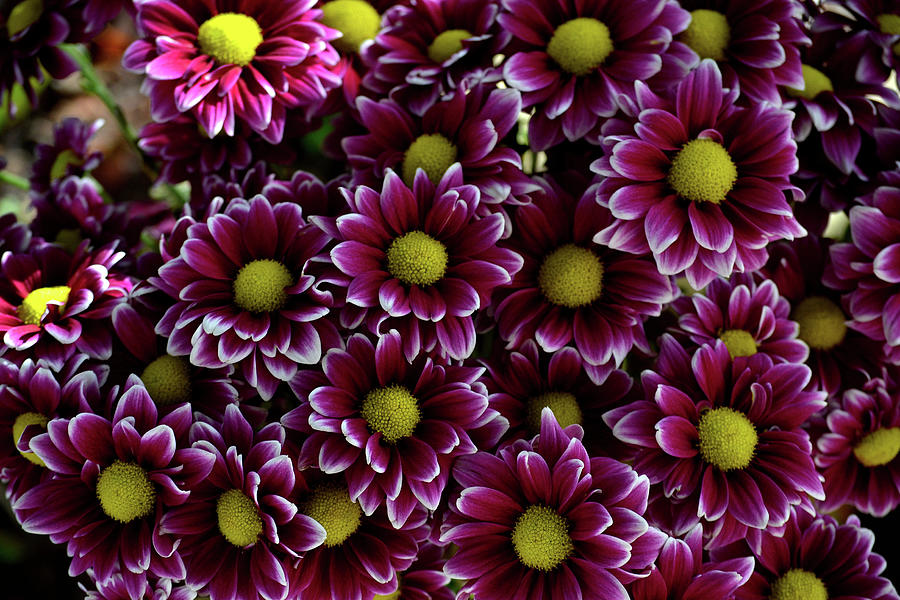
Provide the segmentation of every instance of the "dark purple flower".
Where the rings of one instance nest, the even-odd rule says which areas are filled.
[[[197,596],[196,590],[167,578],[148,578],[142,589],[139,584],[130,586],[119,571],[105,582],[97,582],[92,577],[92,584],[90,588],[79,582],[79,586],[85,594],[85,600],[195,600]],[[92,575],[92,571],[88,571],[88,575]]]
[[[23,253],[32,245],[32,238],[30,229],[24,224],[18,222],[17,216],[13,213],[8,213],[0,216],[0,255],[8,251],[17,254]]]
[[[453,600],[455,594],[449,586],[451,578],[442,570],[447,558],[444,558],[445,547],[426,541],[420,545],[415,562],[407,569],[399,574],[399,586],[396,591],[391,594],[374,596],[378,600]]]
[[[89,147],[91,139],[103,125],[103,120],[98,119],[90,123],[74,118],[67,118],[54,127],[52,144],[38,144],[35,149],[36,158],[32,166],[32,173],[30,179],[30,192],[32,197],[44,195],[50,192],[53,182],[70,175],[83,176],[97,167],[103,158],[101,152],[92,152]]]
[[[837,5],[827,3],[821,6],[823,12],[817,16],[813,25],[813,31],[817,33],[825,33],[827,38],[835,34],[844,39],[849,38],[854,41],[853,48],[856,52],[853,57],[856,64],[855,77],[860,82],[879,84],[887,80],[892,70],[900,70],[900,8],[895,0],[846,0]],[[844,48],[834,48],[839,52]]]

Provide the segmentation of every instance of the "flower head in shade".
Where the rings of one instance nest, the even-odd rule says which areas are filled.
[[[167,121],[190,111],[210,138],[223,131],[230,136],[235,135],[240,121],[272,143],[278,143],[282,139],[287,109],[312,105],[325,99],[327,90],[341,83],[330,68],[338,62],[338,55],[329,42],[340,34],[316,20],[321,14],[314,0],[270,3],[259,0],[189,0],[176,3],[170,0],[143,0],[136,3],[138,31],[142,38],[132,43],[122,60],[126,68],[146,74],[146,87],[150,95],[154,121]]]
[[[824,488],[826,496],[821,506],[822,511],[830,511],[848,503],[860,511],[882,517],[900,505],[900,400],[895,383],[876,378],[871,380],[861,389],[846,390],[837,402],[832,404],[824,415],[824,432],[816,441],[815,461],[825,478]]]
[[[98,119],[90,123],[74,118],[67,118],[54,127],[52,144],[38,144],[35,150],[36,159],[32,167],[32,174],[30,178],[30,191],[33,197],[49,193],[53,182],[69,175],[82,176],[95,168],[100,164],[102,157],[101,152],[92,152],[89,147],[91,139],[103,125],[103,120]]]
[[[320,545],[325,539],[325,532],[319,524],[298,510],[294,500],[295,487],[304,485],[302,477],[296,470],[291,457],[283,454],[284,431],[279,423],[271,423],[255,432],[236,404],[227,407],[221,428],[202,422],[195,422],[191,429],[192,452],[211,465],[211,470],[203,481],[192,486],[190,500],[166,512],[160,523],[160,530],[181,539],[180,551],[185,561],[187,585],[208,595],[213,600],[283,600],[289,592],[288,580],[292,566],[303,553]]]
[[[451,578],[442,570],[447,558],[444,558],[445,548],[429,541],[425,541],[420,544],[415,562],[407,569],[399,574],[399,587],[391,594],[374,596],[378,600],[451,600],[456,596],[449,586]]]
[[[266,399],[271,397],[280,382],[292,379],[300,364],[318,363],[323,351],[340,343],[336,327],[324,317],[330,312],[331,295],[319,290],[315,278],[305,272],[308,261],[321,253],[328,240],[323,232],[303,220],[300,207],[292,203],[272,204],[261,195],[249,200],[237,199],[230,201],[224,212],[189,227],[178,257],[166,262],[151,282],[176,300],[156,326],[157,333],[168,337],[168,355],[189,356],[192,365],[216,369],[229,364],[239,365],[246,380]]]
[[[0,217],[0,255],[8,251],[18,254],[24,253],[32,244],[32,238],[30,229],[24,223],[19,223],[16,214],[12,213],[8,213]],[[0,168],[2,168],[2,159],[0,159]]]
[[[540,435],[530,441],[520,440],[500,450],[496,456],[485,452],[460,458],[453,473],[462,490],[449,503],[450,512],[442,528],[441,540],[455,543],[460,549],[445,565],[445,570],[451,577],[468,580],[460,591],[474,594],[479,600],[581,598],[588,600],[625,600],[629,597],[623,585],[647,574],[666,536],[643,520],[649,486],[646,477],[637,475],[629,466],[609,458],[590,458],[580,440],[581,427],[572,426],[563,431],[549,407],[542,411]]]
[[[508,283],[521,266],[521,257],[513,251],[496,247],[504,229],[504,218],[498,214],[477,218],[480,194],[476,186],[464,184],[462,168],[457,162],[434,185],[424,171],[419,171],[411,188],[404,184],[399,175],[390,170],[386,174],[381,193],[365,186],[358,186],[353,194],[345,193],[351,212],[336,219],[341,242],[331,250],[331,257],[337,267],[350,278],[345,298],[348,304],[368,309],[369,328],[374,332],[384,332],[394,328],[400,332],[406,357],[411,361],[422,349],[459,359],[467,358],[475,348],[474,312],[489,305],[491,292],[498,286]]]
[[[119,571],[105,582],[97,582],[93,577],[92,571],[88,571],[92,584],[89,588],[79,581],[78,585],[85,594],[85,600],[157,600],[161,598],[168,600],[194,600],[198,597],[196,591],[183,584],[179,584],[168,578],[148,577],[142,589],[140,584],[130,586]]]
[[[481,83],[494,83],[501,78],[501,70],[493,65],[495,55],[502,53],[511,36],[498,22],[500,4],[498,0],[424,0],[394,7],[384,14],[384,25],[372,43],[362,50],[362,57],[369,69],[363,79],[363,86],[383,96],[388,95],[415,115],[421,116],[445,94]]]
[[[513,236],[505,243],[524,257],[524,265],[509,284],[494,295],[495,314],[500,336],[512,348],[517,348],[532,338],[544,352],[555,352],[572,342],[586,364],[595,367],[611,363],[605,372],[620,364],[634,345],[647,348],[642,324],[644,317],[659,315],[663,305],[674,298],[676,289],[670,278],[660,274],[650,260],[617,251],[591,241],[596,229],[611,222],[609,213],[596,204],[590,193],[578,200],[551,180],[539,180],[542,190],[532,196],[532,204],[517,207],[513,217]],[[594,377],[602,380],[602,372]]]
[[[775,282],[746,274],[734,274],[729,280],[715,278],[703,292],[677,299],[672,306],[678,316],[678,325],[671,331],[679,338],[697,346],[709,344],[718,339],[723,341],[732,357],[753,355],[759,352],[767,355],[775,362],[804,363],[809,355],[809,348],[797,338],[799,329],[797,323],[789,319],[791,308],[790,303],[780,295]]]
[[[811,457],[812,447],[807,433],[801,428],[811,415],[825,407],[825,393],[803,391],[811,376],[807,366],[791,363],[774,364],[766,354],[732,359],[724,342],[718,340],[699,349],[690,357],[670,335],[663,335],[655,372],[647,369],[641,378],[646,398],[609,412],[603,417],[618,438],[638,447],[633,467],[661,486],[667,498],[709,523],[712,544],[722,545],[743,537],[748,530],[784,525],[793,504],[810,508],[808,496],[824,499],[822,484]]]
[[[590,168],[606,178],[597,186],[597,201],[610,209],[615,220],[596,235],[596,241],[619,250],[639,254],[652,253],[661,273],[672,275],[684,272],[691,286],[700,290],[717,275],[729,277],[733,271],[749,272],[762,266],[767,258],[765,247],[769,241],[802,236],[806,233],[795,218],[784,194],[793,190],[788,177],[797,169],[796,146],[790,136],[791,113],[762,102],[746,109],[733,106],[738,91],[724,89],[719,69],[712,60],[704,60],[699,68],[686,77],[668,98],[659,97],[637,81],[636,124],[609,139],[607,154]]]
[[[397,528],[402,527],[420,504],[431,511],[437,510],[456,456],[474,453],[477,449],[467,432],[483,428],[499,417],[497,411],[488,408],[486,389],[476,381],[483,371],[479,368],[436,364],[423,354],[408,362],[403,354],[401,337],[395,329],[380,337],[376,346],[362,334],[353,335],[347,342],[347,350],[333,349],[324,357],[323,374],[302,370],[290,384],[303,404],[281,418],[286,427],[312,433],[303,442],[300,464],[310,464],[329,474],[344,473],[351,498],[368,516],[385,503],[389,519]]]
[[[619,94],[632,94],[635,80],[646,80],[669,68],[677,68],[678,76],[683,74],[687,65],[666,58],[673,35],[684,30],[690,20],[690,15],[671,0],[645,0],[625,4],[613,1],[590,2],[541,0],[501,0],[503,10],[498,20],[514,37],[513,45],[520,50],[510,55],[504,64],[504,77],[508,85],[523,92],[524,107],[537,107],[529,126],[529,143],[535,150],[544,150],[564,140],[576,141],[595,128],[602,117],[610,117],[617,111],[616,98]]]
[[[192,417],[187,406],[160,419],[149,395],[133,378],[119,399],[112,420],[85,411],[71,419],[54,419],[47,424],[48,432],[31,438],[30,449],[56,474],[16,499],[13,508],[25,531],[47,534],[57,543],[66,542],[71,561],[70,574],[77,575],[91,568],[97,581],[107,582],[119,568],[130,590],[146,586],[145,571],[159,577],[184,578],[184,566],[178,554],[176,539],[160,530],[160,518],[167,509],[186,502],[189,488],[208,473],[212,463],[184,448]]]

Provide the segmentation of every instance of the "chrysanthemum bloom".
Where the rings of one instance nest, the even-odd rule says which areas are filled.
[[[738,91],[723,89],[721,75],[715,62],[708,60],[684,79],[669,99],[654,95],[641,81],[636,82],[638,121],[631,131],[610,138],[616,144],[590,168],[606,178],[597,187],[597,202],[609,208],[616,220],[596,235],[595,241],[619,250],[639,254],[652,253],[661,273],[671,275],[684,272],[692,288],[703,289],[717,274],[728,278],[734,270],[748,272],[763,266],[767,256],[765,245],[775,239],[800,237],[806,233],[795,218],[784,194],[794,189],[788,178],[797,169],[796,146],[790,136],[791,113],[762,102],[745,109],[733,106]]]
[[[529,144],[536,150],[544,150],[564,140],[576,141],[596,127],[600,118],[612,116],[617,111],[616,98],[619,94],[633,94],[635,80],[648,80],[663,69],[676,68],[678,78],[687,65],[666,58],[673,35],[685,30],[691,16],[675,2],[668,0],[644,0],[628,3],[612,1],[590,2],[539,0],[501,0],[504,10],[497,19],[514,37],[514,47],[520,49],[506,60],[503,71],[506,82],[523,93],[523,107],[537,107],[529,125]]]
[[[292,458],[282,453],[284,430],[279,423],[271,423],[255,432],[236,405],[229,405],[221,428],[197,421],[191,428],[192,451],[213,466],[207,477],[191,487],[191,497],[187,502],[166,512],[160,523],[160,530],[181,540],[179,550],[186,564],[186,583],[192,588],[206,594],[213,600],[282,600],[287,596],[289,571],[302,553],[322,544],[326,533],[313,519],[300,512],[293,500],[295,485],[303,486],[303,480],[295,469]]]
[[[102,159],[102,153],[89,150],[90,140],[103,125],[103,120],[98,119],[90,123],[74,118],[67,118],[54,127],[52,144],[38,144],[35,149],[35,161],[32,166],[32,173],[30,179],[30,192],[32,196],[45,194],[49,192],[54,181],[69,175],[82,176],[97,167]]]
[[[600,386],[591,381],[581,356],[573,347],[564,347],[550,355],[542,354],[534,340],[528,340],[517,351],[497,353],[496,357],[483,361],[488,370],[482,380],[490,392],[489,401],[491,407],[497,410],[509,421],[510,429],[504,437],[511,440],[523,438],[528,439],[539,433],[541,414],[544,407],[549,407],[563,428],[574,424],[581,425],[585,430],[584,444],[590,450],[608,456],[617,456],[616,451],[620,445],[602,421],[602,413],[619,404],[632,385],[632,378],[622,370],[612,370]]]
[[[875,537],[872,531],[861,527],[858,517],[851,515],[843,525],[830,516],[810,514],[804,511],[792,509],[791,516],[783,532],[760,531],[750,539],[722,552],[723,556],[753,556],[757,566],[746,584],[738,588],[736,600],[818,600],[860,598],[871,600],[896,600],[900,597],[889,580],[881,576],[887,566],[884,557],[871,551]],[[718,558],[718,552],[714,552],[713,558]]]
[[[387,171],[381,193],[365,186],[358,186],[353,194],[344,192],[351,212],[336,219],[341,241],[330,253],[336,267],[350,277],[346,295],[346,303],[369,309],[369,327],[375,333],[397,328],[404,343],[404,353],[410,361],[423,349],[458,359],[467,358],[474,349],[475,339],[473,312],[489,305],[491,292],[498,286],[508,283],[521,266],[521,257],[513,251],[496,247],[504,229],[504,219],[499,213],[480,218],[476,216],[480,200],[478,188],[464,183],[462,167],[456,162],[434,185],[423,170],[418,174],[411,190],[392,169]]]
[[[799,45],[809,45],[810,41],[801,27],[802,6],[795,0],[734,1],[720,0],[683,0],[680,5],[691,13],[691,20],[686,30],[676,38],[687,45],[701,59],[711,59],[716,61],[727,79],[733,74],[738,78],[741,93],[753,102],[770,102],[779,106],[781,98],[778,86],[802,87],[802,78]]]
[[[861,390],[853,389],[845,391],[839,401],[830,407],[824,417],[825,431],[816,442],[815,462],[825,477],[824,487],[827,496],[821,506],[821,511],[830,511],[849,503],[860,511],[882,517],[900,505],[900,396],[895,388],[888,388],[884,380],[876,377]]]
[[[197,367],[217,368],[232,364],[239,365],[246,380],[266,399],[271,398],[280,382],[292,379],[300,364],[314,364],[320,360],[323,350],[341,343],[335,325],[325,318],[330,309],[331,295],[319,290],[315,278],[305,272],[307,262],[322,251],[329,238],[317,228],[304,222],[299,205],[288,203],[272,204],[260,195],[250,200],[233,199],[224,211],[190,227],[179,256],[163,265],[151,283],[177,300],[156,326],[157,333],[169,338],[167,352],[173,356],[190,356],[190,362]]]
[[[145,84],[150,96],[154,121],[167,121],[190,111],[210,138],[223,131],[230,136],[236,135],[236,123],[242,122],[271,143],[278,143],[282,138],[287,110],[301,106],[309,106],[324,99],[328,89],[339,85],[339,80],[329,69],[338,62],[338,54],[329,42],[340,34],[316,20],[322,11],[314,8],[315,0],[269,3],[258,0],[189,0],[176,3],[169,0],[141,0],[136,3],[136,21],[141,38],[130,45],[123,59],[125,68],[148,75]]]
[[[396,330],[379,337],[376,347],[362,334],[353,335],[347,342],[347,350],[333,349],[323,359],[322,374],[302,370],[290,384],[303,404],[282,417],[282,423],[289,428],[312,433],[303,442],[300,464],[312,464],[328,474],[344,473],[351,498],[368,516],[385,503],[389,520],[400,529],[419,504],[432,511],[437,510],[456,456],[474,453],[477,449],[467,432],[480,428],[499,417],[497,411],[489,409],[486,389],[477,380],[483,372],[482,368],[434,364],[431,358],[421,355],[408,363],[402,352],[402,340]]]
[[[512,36],[500,25],[497,18],[500,8],[499,0],[422,0],[415,3],[393,7],[385,13],[383,27],[372,43],[362,50],[362,59],[369,68],[363,79],[364,87],[383,96],[389,96],[414,115],[421,116],[443,96],[458,89],[465,89],[481,83],[494,83],[501,79],[501,70],[493,65],[494,57],[502,52]]]
[[[808,495],[820,500],[824,498],[822,484],[811,457],[812,447],[807,433],[801,428],[811,415],[825,406],[825,393],[803,391],[811,376],[807,366],[791,363],[774,364],[765,353],[733,359],[722,340],[699,348],[691,358],[670,335],[663,335],[656,371],[647,370],[641,376],[646,398],[609,412],[603,417],[618,438],[639,448],[633,463],[636,470],[648,476],[653,484],[661,484],[666,497],[706,521],[711,544],[722,545],[741,538],[751,529],[784,525],[792,504],[811,508]]]
[[[201,454],[184,447],[191,422],[190,409],[186,405],[160,419],[151,399],[139,382],[131,379],[117,404],[112,421],[87,411],[69,419],[54,419],[47,424],[48,431],[31,439],[30,448],[56,476],[27,491],[12,506],[26,532],[49,534],[56,543],[66,542],[72,561],[69,572],[74,576],[92,568],[96,581],[105,582],[119,569],[130,591],[146,586],[145,571],[159,577],[182,579],[185,574],[175,538],[164,533],[159,526],[164,511],[187,501],[190,488],[208,474],[212,463]]]
[[[670,278],[660,274],[650,260],[616,251],[591,241],[595,231],[612,221],[608,212],[597,205],[589,194],[577,200],[551,180],[539,180],[542,192],[533,195],[531,204],[515,208],[513,234],[507,244],[524,257],[524,266],[514,277],[512,283],[494,294],[495,314],[500,336],[512,348],[518,348],[532,338],[545,352],[555,352],[572,342],[584,361],[591,366],[610,365],[598,376],[600,381],[609,370],[621,364],[633,346],[647,347],[643,329],[643,317],[660,315],[662,306],[675,298],[676,288]]]
[[[92,577],[92,586],[87,587],[80,581],[78,585],[85,594],[85,600],[157,600],[161,598],[168,600],[194,600],[198,597],[196,591],[185,585],[176,583],[167,578],[151,578],[147,580],[144,587],[136,586],[130,589],[121,573],[117,573],[104,583],[96,582]],[[88,570],[88,576],[93,574]]]
[[[719,561],[704,561],[703,552],[702,527],[697,525],[686,535],[684,540],[672,537],[666,540],[656,562],[656,567],[647,578],[637,580],[632,584],[631,591],[633,600],[706,600],[713,598],[724,600],[732,600],[737,589],[749,579],[754,569],[754,560],[750,557],[741,557]]]
[[[646,508],[649,482],[623,463],[607,458],[590,458],[580,440],[581,428],[575,425],[563,431],[549,407],[542,411],[540,435],[529,442],[522,439],[500,450],[497,456],[484,452],[461,458],[454,468],[454,477],[463,489],[449,503],[450,512],[442,528],[441,540],[455,543],[460,549],[445,565],[445,572],[455,578],[468,580],[460,592],[473,594],[480,600],[494,600],[510,598],[556,599],[581,597],[587,600],[625,600],[629,597],[623,584],[647,575],[666,536],[648,525],[641,515]]]
[[[709,344],[718,338],[724,342],[732,358],[739,356],[751,356],[759,352],[767,355],[775,362],[804,363],[810,351],[804,342],[797,339],[799,327],[795,321],[789,319],[791,304],[780,295],[775,283],[750,274],[736,274],[727,280],[720,278],[714,279],[703,292],[677,299],[671,306],[678,315],[678,325],[670,331],[681,339],[696,345],[690,351],[700,345]]]
[[[32,242],[32,238],[30,230],[25,224],[18,222],[17,216],[13,213],[8,213],[0,217],[0,255],[8,251],[17,254],[24,253],[30,246]],[[0,168],[3,168],[2,161],[0,161]]]
[[[72,255],[56,245],[40,244],[24,254],[4,253],[0,261],[0,332],[7,347],[20,351],[27,350],[37,357],[45,359],[55,368],[60,368],[65,360],[77,352],[82,352],[95,359],[107,360],[111,353],[111,336],[106,321],[115,305],[123,299],[128,282],[110,273],[109,269],[123,258],[124,253],[115,251],[115,243],[90,253],[83,246]]]
[[[451,600],[455,597],[455,593],[449,586],[451,579],[442,569],[446,561],[444,555],[446,548],[428,541],[421,542],[415,562],[407,569],[399,574],[399,587],[393,593],[384,595],[376,595],[374,600]]]

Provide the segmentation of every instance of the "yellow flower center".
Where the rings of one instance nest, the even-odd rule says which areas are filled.
[[[718,61],[725,60],[725,50],[730,42],[730,27],[726,17],[721,12],[705,9],[691,11],[692,19],[688,27],[680,36],[680,40],[696,52],[701,59],[708,58]]]
[[[27,426],[32,425],[37,425],[45,429],[49,420],[48,417],[36,412],[27,412],[17,416],[12,427],[12,433],[13,443],[17,445]],[[31,451],[23,451],[19,450],[20,454],[26,459],[34,464],[43,467],[47,466],[40,457]]]
[[[50,173],[51,182],[57,180],[67,175],[69,165],[80,166],[84,164],[84,162],[79,155],[69,148],[59,153],[51,166]]]
[[[695,139],[686,143],[673,159],[668,175],[668,182],[679,196],[687,200],[719,204],[725,199],[736,181],[738,174],[737,169],[728,152],[721,144],[709,139]]]
[[[326,532],[325,546],[332,547],[340,545],[359,528],[362,512],[358,504],[352,501],[346,487],[329,484],[325,484],[313,489],[309,497],[300,507],[300,511],[320,523]]]
[[[66,305],[71,289],[67,286],[48,287],[38,288],[29,293],[17,309],[17,314],[24,324],[39,325],[43,315],[47,308],[48,304],[52,302],[60,305],[61,309]]]
[[[233,282],[234,301],[237,306],[244,310],[255,313],[270,312],[280,309],[286,301],[287,295],[284,289],[294,283],[294,279],[290,272],[284,265],[277,261],[269,259],[262,259],[253,261],[242,267]]]
[[[823,350],[829,350],[842,342],[846,334],[847,328],[845,322],[846,318],[841,308],[829,299],[819,296],[814,296],[805,299],[797,305],[792,314],[791,318],[799,324],[799,332],[798,337],[814,349]]]
[[[212,57],[220,64],[233,64],[246,67],[256,56],[256,50],[263,40],[262,31],[258,23],[250,16],[243,14],[230,12],[217,14],[199,26],[198,39],[202,52]]]
[[[388,272],[395,278],[408,285],[429,286],[442,279],[446,271],[448,256],[446,248],[441,242],[421,231],[415,230],[394,239],[386,252]]]
[[[148,516],[153,512],[156,498],[156,492],[144,469],[134,463],[128,463],[116,460],[112,465],[103,469],[99,476],[96,487],[96,493],[104,513],[111,518],[122,523],[128,523],[136,519]]]
[[[735,329],[731,329],[722,332],[719,337],[725,344],[732,359],[741,356],[743,357],[752,356],[757,353],[757,346],[755,340],[751,334],[745,330]]]
[[[422,168],[433,184],[437,184],[450,166],[457,160],[457,148],[452,142],[442,135],[436,134],[425,134],[414,140],[405,153],[401,168],[403,181],[410,187],[412,187],[417,168]]]
[[[900,452],[900,427],[878,429],[868,434],[854,447],[853,452],[860,463],[867,467],[876,467],[885,465],[893,461]]]
[[[427,54],[432,61],[439,63],[444,62],[454,54],[462,49],[462,40],[473,37],[472,33],[463,29],[452,29],[440,33],[427,48]]]
[[[556,29],[547,46],[547,54],[565,71],[571,74],[579,76],[587,75],[601,65],[612,52],[614,48],[608,27],[597,19],[586,17],[579,17],[562,24]]]
[[[40,17],[44,10],[44,5],[42,0],[26,0],[17,4],[10,12],[6,24],[9,38],[16,35],[36,22]]]
[[[826,91],[831,92],[834,90],[831,80],[821,71],[809,65],[803,64],[802,71],[804,82],[804,88],[802,89],[787,87],[786,91],[789,96],[796,97],[800,97],[808,100],[812,100],[821,93]]]
[[[728,407],[719,407],[705,412],[701,417],[697,427],[699,438],[699,450],[704,460],[724,471],[744,468],[749,465],[753,457],[758,440],[758,436],[754,426],[744,414]]]
[[[539,505],[531,505],[518,518],[513,529],[511,537],[514,550],[522,564],[526,567],[543,571],[549,571],[560,565],[575,549],[569,536],[569,523],[553,509]]]
[[[769,600],[828,600],[828,594],[824,584],[814,573],[801,569],[791,569],[772,584]]]
[[[416,399],[407,388],[397,385],[392,385],[387,387],[377,388],[369,391],[362,403],[361,414],[368,424],[371,430],[381,433],[385,441],[392,443],[412,435],[421,418],[421,413]]]
[[[322,23],[342,33],[342,37],[331,42],[341,52],[350,53],[357,52],[362,43],[375,37],[380,27],[380,16],[371,4],[363,0],[331,0],[322,7],[323,14],[321,18]]]
[[[541,414],[544,407],[550,407],[559,425],[564,428],[574,424],[582,424],[583,416],[575,396],[567,392],[550,392],[529,398],[526,402],[526,414],[525,421],[528,428],[532,433],[538,433],[540,430]]]
[[[401,592],[401,590],[398,586],[398,589],[390,594],[384,595],[376,594],[373,598],[373,600],[399,600]]]
[[[263,531],[263,525],[255,504],[248,496],[238,489],[230,489],[219,496],[216,505],[216,510],[219,530],[229,543],[242,548],[255,543],[258,537]]]
[[[148,364],[140,376],[149,395],[158,406],[162,406],[191,401],[191,381],[188,361],[183,357],[176,357],[164,354]]]
[[[882,33],[893,35],[900,35],[900,15],[892,14],[882,14],[876,17],[876,20]],[[891,46],[894,53],[900,55],[900,41]]]
[[[539,286],[546,299],[552,303],[569,308],[575,308],[588,305],[599,298],[602,291],[603,265],[599,258],[591,250],[571,244],[565,244],[546,256],[539,270],[538,279]]]

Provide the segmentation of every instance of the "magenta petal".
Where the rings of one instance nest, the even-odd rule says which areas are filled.
[[[656,439],[662,449],[672,456],[680,458],[691,458],[697,455],[698,451],[697,446],[699,439],[697,430],[693,423],[682,417],[676,416],[668,416],[659,421],[656,426]]]
[[[734,228],[726,218],[718,205],[707,202],[691,202],[688,208],[688,212],[695,239],[704,248],[720,253],[726,251],[732,243],[734,238]]]
[[[68,434],[74,447],[87,459],[102,465],[109,465],[115,457],[110,422],[98,415],[87,413],[83,413],[78,415],[69,422],[68,429]]]

